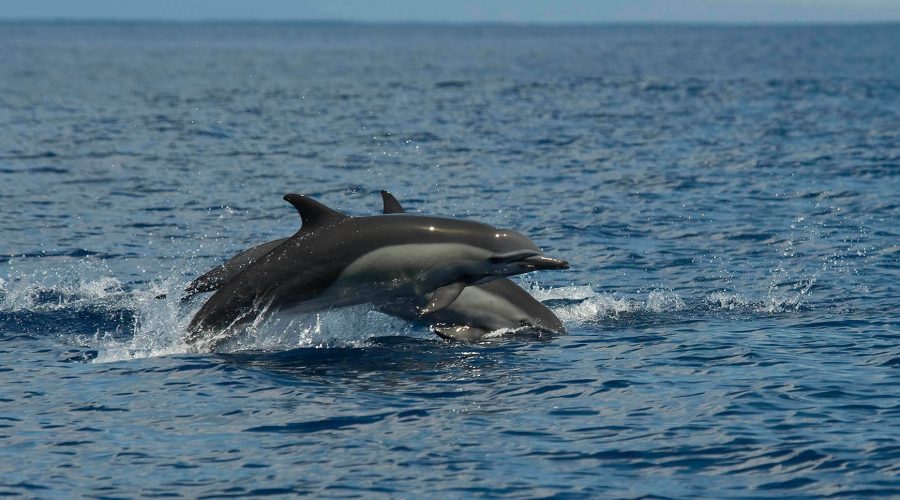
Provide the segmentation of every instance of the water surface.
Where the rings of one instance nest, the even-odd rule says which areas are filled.
[[[0,24],[0,493],[42,497],[227,496],[305,494],[320,496],[440,496],[693,497],[900,496],[900,361],[898,310],[900,183],[900,29],[895,25],[828,27],[554,27],[288,24],[85,24]],[[538,273],[518,280],[562,318],[570,333],[559,338],[507,339],[476,345],[453,343],[364,306],[266,325],[222,354],[191,353],[180,340],[198,302],[178,304],[178,291],[194,277],[244,248],[293,233],[300,221],[281,195],[299,191],[356,216],[380,211],[379,189],[390,189],[410,211],[475,219],[524,232],[548,252],[570,260],[570,271]]]

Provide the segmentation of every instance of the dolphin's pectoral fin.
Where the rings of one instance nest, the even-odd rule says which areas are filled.
[[[420,316],[424,316],[443,309],[449,305],[459,296],[466,285],[464,282],[454,282],[439,288],[433,292],[432,296],[429,302],[420,312]]]
[[[489,331],[481,328],[464,325],[436,325],[431,328],[437,335],[445,339],[458,340],[472,342],[481,340]]]

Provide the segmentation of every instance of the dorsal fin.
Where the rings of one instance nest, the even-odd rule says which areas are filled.
[[[390,214],[405,213],[404,209],[397,199],[390,193],[382,189],[381,193],[383,200],[383,214]]]
[[[298,194],[287,194],[282,198],[291,204],[297,209],[302,221],[302,229],[310,229],[336,223],[348,218],[348,216],[332,209],[311,198]]]

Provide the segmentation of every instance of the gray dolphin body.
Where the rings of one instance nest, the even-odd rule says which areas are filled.
[[[496,330],[525,328],[536,329],[556,334],[565,333],[565,327],[553,312],[508,278],[498,278],[486,284],[466,286],[458,297],[446,307],[422,318],[418,312],[429,303],[431,294],[396,301],[380,306],[383,312],[411,321],[425,321],[441,337],[477,342],[488,333]],[[194,294],[215,290],[235,276],[248,265],[289,239],[285,238],[258,245],[242,252],[196,279],[185,290],[185,300]],[[401,204],[388,192],[382,191],[385,214],[405,212]]]
[[[284,197],[298,210],[303,221],[301,229],[294,236],[255,247],[235,256],[233,266],[223,265],[198,279],[187,288],[189,293],[217,289],[194,316],[188,328],[187,342],[196,342],[211,332],[226,332],[255,318],[265,310],[289,309],[299,313],[369,302],[381,306],[396,301],[402,302],[428,295],[428,302],[417,311],[421,317],[442,310],[455,301],[467,285],[485,283],[506,276],[542,269],[566,269],[566,261],[547,257],[525,236],[513,231],[471,221],[406,214],[397,214],[363,217],[348,217],[304,196],[291,194]]]

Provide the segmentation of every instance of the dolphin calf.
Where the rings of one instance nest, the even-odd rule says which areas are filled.
[[[504,329],[532,328],[558,334],[565,333],[565,328],[557,316],[548,308],[511,280],[504,277],[483,284],[467,286],[450,305],[423,318],[417,316],[414,312],[430,299],[429,295],[415,298],[405,302],[395,302],[382,307],[383,312],[409,320],[426,320],[433,331],[442,337],[468,341],[479,341],[489,332]],[[399,201],[387,191],[381,191],[384,205],[384,213],[404,213],[405,211]]]
[[[351,218],[303,195],[289,194],[283,198],[296,208],[302,220],[301,230],[289,238],[253,248],[235,257],[235,274],[223,266],[214,270],[207,280],[198,280],[189,287],[189,292],[218,288],[195,315],[188,326],[187,342],[196,342],[210,332],[225,332],[254,319],[263,311],[283,309],[306,312],[370,302],[377,305],[429,295],[428,302],[417,311],[421,317],[442,310],[456,300],[466,286],[489,282],[497,278],[543,269],[566,269],[566,261],[545,256],[527,237],[514,231],[472,221],[407,214],[393,214]]]
[[[416,317],[414,312],[419,305],[429,299],[428,295],[405,302],[387,304],[380,309],[386,313],[412,321],[427,321],[432,331],[444,338],[468,341],[480,341],[488,333],[503,329],[513,330],[523,328],[559,334],[565,333],[565,327],[554,313],[525,290],[507,278],[501,278],[488,283],[466,287],[457,299],[446,308],[424,317]]]
[[[499,278],[485,284],[467,286],[454,301],[441,310],[420,318],[419,311],[430,301],[430,295],[396,301],[379,307],[382,312],[408,320],[420,322],[425,321],[435,333],[442,337],[468,341],[479,341],[489,332],[504,329],[516,329],[523,328],[536,329],[556,334],[565,333],[565,327],[553,312],[508,278]],[[288,239],[284,238],[262,244],[244,251],[194,280],[185,290],[184,300],[197,293],[215,290],[232,278],[249,264]],[[381,191],[383,202],[383,214],[406,213],[397,199],[387,191]]]

